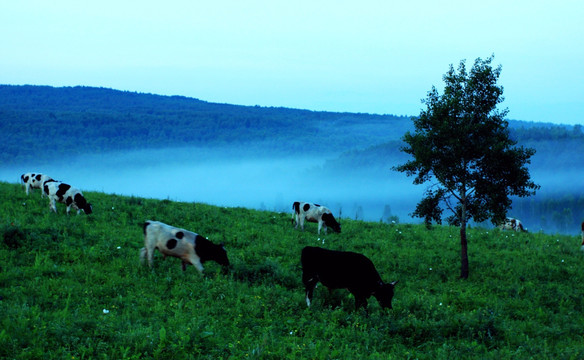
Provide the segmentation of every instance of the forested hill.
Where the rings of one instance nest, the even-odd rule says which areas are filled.
[[[399,140],[405,132],[412,129],[412,122],[409,116],[322,112],[275,107],[245,106],[213,103],[180,96],[164,96],[89,87],[65,87],[0,85],[0,164],[13,164],[31,161],[41,163],[59,156],[101,152],[193,146],[206,147],[224,147],[244,145],[247,151],[265,153],[266,149],[279,154],[321,154],[334,155],[344,153],[362,158],[362,165],[366,165],[367,158],[374,159],[380,155],[388,156],[388,151],[398,157]],[[513,136],[527,144],[545,143],[545,147],[556,148],[557,142],[574,142],[565,151],[580,148],[584,138],[580,127],[545,125],[519,121],[510,121]],[[558,160],[546,156],[543,162]]]
[[[253,144],[270,144],[270,151],[292,153],[299,151],[316,153],[324,151],[336,153],[345,149],[365,148],[373,144],[399,138],[411,125],[410,118],[401,116],[322,112],[282,108],[220,104],[178,96],[163,96],[88,87],[74,87],[22,86],[0,85],[0,131],[2,138],[0,145],[0,163],[9,164],[33,159],[38,162],[57,156],[112,151],[191,146],[217,146],[244,145],[253,152]]]

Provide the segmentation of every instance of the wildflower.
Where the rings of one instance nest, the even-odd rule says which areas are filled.
[[[104,308],[103,310],[103,314],[108,314],[110,311]]]
[[[117,249],[121,249],[121,246],[118,246]]]

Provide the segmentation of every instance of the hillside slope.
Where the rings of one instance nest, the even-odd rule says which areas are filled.
[[[27,197],[20,186],[0,182],[0,357],[21,359],[106,358],[131,359],[156,358],[259,358],[266,359],[299,358],[327,359],[332,358],[421,358],[426,359],[583,358],[584,301],[579,286],[584,280],[578,237],[512,233],[469,229],[470,280],[458,280],[458,229],[439,226],[428,232],[423,226],[382,224],[342,219],[342,233],[318,236],[314,225],[302,232],[292,229],[289,214],[111,195],[95,192],[85,194],[95,207],[93,215],[66,216],[61,205],[58,214],[49,213],[47,201],[36,192]],[[361,252],[370,258],[385,281],[398,280],[392,310],[384,312],[371,297],[368,312],[354,310],[354,300],[345,289],[329,293],[322,285],[316,289],[314,303],[307,309],[301,282],[300,251],[306,245]],[[139,265],[139,249],[143,246],[142,223],[149,218],[196,231],[215,242],[224,242],[232,267],[224,274],[216,263],[205,263],[207,274],[202,278],[192,266],[182,273],[179,260],[156,255],[154,271]]]

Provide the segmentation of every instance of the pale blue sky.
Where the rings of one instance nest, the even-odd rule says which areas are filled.
[[[418,115],[423,106],[421,102],[433,85],[442,90],[442,76],[450,66],[466,58],[469,68],[477,57],[485,58],[495,53],[495,65],[501,64],[503,69],[499,84],[503,86],[510,119],[584,125],[584,3],[580,1],[497,0],[485,1],[347,1],[214,0],[210,1],[175,0],[157,1],[40,1],[20,0],[3,2],[0,13],[0,83],[63,86],[85,85],[164,95],[181,95],[213,102],[247,105],[280,106],[303,109],[405,115]]]

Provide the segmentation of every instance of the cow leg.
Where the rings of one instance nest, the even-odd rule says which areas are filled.
[[[144,246],[140,251],[140,263],[143,265],[147,256],[148,252],[146,248]]]
[[[154,246],[153,244],[147,243],[146,246],[146,253],[149,267],[152,268],[153,266]]]
[[[183,260],[183,270],[185,270],[185,265],[189,263],[195,266],[195,267],[199,272],[199,273],[203,274],[204,270],[204,268],[201,262],[199,257],[193,254],[192,254],[185,260],[187,261]]]
[[[203,274],[204,270],[204,266],[203,268],[201,261],[200,263],[200,260],[198,260],[193,264],[200,273]]]
[[[55,203],[55,199],[51,199],[50,202],[50,209],[55,213],[57,213],[56,205]]]
[[[300,226],[302,231],[304,231],[304,220],[305,220],[303,216],[301,217],[300,218]]]
[[[307,275],[304,271],[302,280],[305,286],[306,294],[306,300],[307,306],[310,306],[312,301],[314,288],[315,288],[318,282],[318,277],[314,276]]]

